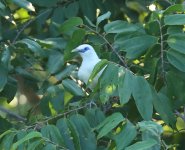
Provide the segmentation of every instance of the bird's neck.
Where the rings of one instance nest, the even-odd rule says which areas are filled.
[[[96,63],[99,62],[100,58],[99,60],[99,57],[88,57],[90,58],[85,57],[84,59],[83,57],[83,62],[92,62]]]

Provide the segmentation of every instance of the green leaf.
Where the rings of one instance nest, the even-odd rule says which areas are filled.
[[[63,69],[65,70],[60,70],[62,71],[55,75],[55,76],[58,80],[62,80],[71,75],[72,73],[77,67],[76,65],[72,65],[72,64],[67,66]]]
[[[79,0],[80,8],[80,9],[84,16],[87,16],[91,21],[95,21],[96,17],[96,9],[97,9],[95,1],[91,0]]]
[[[108,63],[109,62],[105,59],[103,59],[97,63],[94,68],[88,80],[88,84],[87,85],[91,83],[92,81],[93,83],[93,80],[97,75],[100,71],[102,73],[101,69],[102,71],[106,66]]]
[[[125,148],[125,150],[145,150],[150,149],[155,145],[158,143],[154,140],[152,139],[149,140],[141,141],[142,142],[137,142],[134,144],[130,146]]]
[[[45,7],[49,7],[56,6],[56,3],[59,1],[57,0],[51,0],[53,1],[49,0],[38,0],[40,1],[36,0],[29,0],[29,1],[38,6]]]
[[[0,133],[0,138],[1,140],[2,138],[10,133],[17,133],[15,131],[9,130],[4,131],[3,134],[2,132],[4,130],[1,129],[0,131],[1,135]],[[11,126],[9,122],[7,120],[0,117],[0,122],[3,128],[3,126]],[[3,125],[3,123],[4,123],[4,124]]]
[[[164,21],[165,25],[184,25],[185,23],[185,14],[174,14],[172,15],[168,15],[164,17]]]
[[[115,140],[116,144],[116,149],[118,150],[122,150],[132,142],[135,138],[137,134],[137,132],[136,128],[131,122],[127,120],[126,124],[122,127],[121,131],[112,138]]]
[[[167,28],[167,32],[169,35],[174,34],[181,34],[182,36],[183,30],[183,26],[182,25],[178,26],[180,25],[173,25],[175,26],[170,26]]]
[[[167,40],[167,42],[171,49],[172,48],[174,50],[175,50],[181,53],[185,54],[185,42],[184,44],[185,38],[185,34],[172,34],[174,35],[170,35]]]
[[[42,145],[42,140],[40,139],[38,140],[37,140],[29,144],[28,145],[27,150],[35,150],[41,143]]]
[[[47,64],[47,69],[50,74],[54,74],[60,71],[62,68],[64,64],[64,57],[62,53],[58,51],[54,50],[53,49],[50,53],[49,58]]]
[[[180,53],[174,50],[170,49],[167,53],[167,58],[170,63],[179,70],[183,72],[185,72],[185,64],[184,66],[185,62],[185,54]]]
[[[100,99],[102,103],[104,103],[108,101],[110,96],[113,96],[113,93],[114,95],[117,89],[118,83],[118,73],[119,67],[112,63],[109,63],[103,72],[103,73],[100,78],[99,80],[100,86]],[[110,73],[111,71],[111,75]]]
[[[66,148],[67,148],[71,150],[81,149],[80,148],[80,144],[79,135],[73,123],[69,120],[65,118],[60,119],[58,120],[56,125],[60,132],[60,133],[62,136],[63,137]]]
[[[149,84],[144,78],[144,77],[139,76],[135,76],[134,80],[133,81],[133,91],[132,89],[133,93],[132,94],[134,98],[135,102],[139,112],[144,120],[150,120],[152,119],[153,107],[152,102],[153,98],[152,91]]]
[[[18,146],[28,140],[35,138],[42,138],[42,134],[41,133],[36,131],[33,131],[28,134],[23,138],[16,142],[12,145],[12,150],[16,150]]]
[[[116,127],[118,126],[118,124],[125,120],[121,113],[116,112],[118,113],[113,113],[113,114],[105,118],[105,120],[98,125],[95,129],[100,131],[99,132],[97,138],[98,139],[99,139],[106,135],[110,132]]]
[[[27,132],[28,131],[22,130],[21,130],[17,133],[16,138],[17,142],[18,141],[26,136]],[[23,150],[25,147],[25,143],[23,143],[19,145],[17,149],[18,150]]]
[[[167,14],[179,12],[184,12],[185,10],[185,5],[183,4],[177,4],[167,7],[167,9],[162,13],[166,15]]]
[[[172,110],[172,107],[170,106],[170,102],[168,98],[168,97],[161,93],[158,93],[157,95],[156,90],[155,92],[153,88],[151,89],[154,91],[153,94],[153,104],[155,109],[159,114],[163,121],[168,125],[170,125],[174,127],[176,119],[175,118],[174,114]]]
[[[49,143],[45,143],[47,144],[41,149],[44,150],[57,150],[57,146],[54,144],[47,142]]]
[[[4,65],[0,63],[0,92],[3,90],[5,85],[6,85],[7,81],[8,73],[8,69],[7,71],[8,68],[4,66]]]
[[[99,109],[97,108],[90,108],[92,109],[87,109],[86,114],[85,112],[85,116],[89,123],[92,129],[93,128],[94,128],[105,119],[104,113]]]
[[[0,9],[2,9],[2,10],[6,8],[4,4],[1,2],[0,3]]]
[[[127,52],[126,55],[127,58],[129,59],[133,59],[137,58],[146,52],[147,49],[151,47],[155,44],[157,44],[158,39],[156,37],[148,35],[142,35],[140,36],[135,37],[128,39],[127,39],[123,41],[122,42],[122,47],[121,47],[123,51]]]
[[[48,38],[43,40],[37,39],[33,39],[36,41],[41,45],[48,48],[59,49],[63,50],[66,46],[67,43],[65,39],[60,37],[56,37],[58,38]]]
[[[155,140],[157,143],[156,145],[151,148],[151,150],[159,150],[161,147],[161,137],[160,139],[162,132],[163,134],[163,127],[155,122],[153,121],[143,121],[138,123],[138,127],[139,127],[142,134],[142,139],[143,141],[151,139]]]
[[[77,16],[79,9],[79,2],[77,1],[73,1],[75,2],[71,3],[64,9],[66,19],[67,18],[69,18]],[[71,11],[72,10],[74,11]]]
[[[9,66],[11,55],[9,47],[5,45],[4,48],[4,49],[1,55],[2,55],[1,57],[1,61],[6,67],[10,67]]]
[[[77,83],[72,80],[68,79],[66,79],[62,81],[63,86],[67,89],[65,90],[67,90],[72,94],[76,96],[84,96],[84,92],[82,90],[77,84]]]
[[[160,29],[159,22],[155,20],[153,21],[151,21],[146,24],[145,27],[147,31],[147,33],[151,34],[149,35],[159,36],[160,34]]]
[[[18,45],[19,43],[27,45],[27,46],[32,52],[36,54],[36,56],[43,56],[45,54],[43,50],[39,44],[33,40],[29,39],[23,39],[19,41],[17,41]]]
[[[83,24],[83,20],[79,17],[73,17],[63,23],[60,27],[59,29],[61,33],[65,33],[70,31],[74,29],[76,27]]]
[[[97,18],[96,26],[97,26],[103,21],[106,19],[109,19],[111,14],[111,12],[109,10],[108,12],[102,15]]]
[[[71,122],[75,125],[75,127],[78,132],[80,140],[81,149],[84,150],[96,150],[97,148],[97,141],[95,137],[95,135],[86,119],[84,116],[78,114],[76,115],[72,115],[70,118]]]
[[[11,0],[12,2],[19,6],[28,10],[29,11],[35,11],[35,9],[31,2],[30,2],[26,0]]]
[[[4,88],[0,93],[0,97],[5,97],[6,98],[8,103],[12,101],[14,98],[16,94],[17,90],[17,84],[16,80],[12,78],[8,78],[8,81],[4,87]]]
[[[133,78],[134,78],[132,73],[128,70],[123,68],[124,67],[120,67],[119,69],[118,76],[119,76],[118,81],[119,85],[118,83],[118,88],[120,100],[121,105],[122,104],[126,104],[129,100],[131,96],[133,86],[132,83]]]
[[[111,22],[105,25],[104,28],[105,32],[108,33],[117,33],[130,32],[134,32],[138,30],[139,28],[138,26],[131,24],[127,23],[129,22],[118,20]]]
[[[83,29],[79,29],[75,31],[74,30],[72,37],[68,43],[65,49],[64,54],[64,60],[66,61],[70,59],[71,59],[72,54],[71,51],[73,49],[80,45],[83,41],[85,36],[86,31]]]
[[[49,139],[55,143],[61,146],[64,146],[64,141],[57,127],[53,125],[46,125],[48,126],[44,126],[41,130],[41,134],[42,132],[43,137],[45,137]]]
[[[167,95],[170,100],[172,103],[172,105],[169,101],[168,104],[171,104],[171,107],[169,107],[173,110],[174,109],[180,108],[179,107],[185,103],[185,93],[184,91],[185,87],[185,83],[184,74],[183,77],[181,77],[179,72],[173,71],[168,71],[166,74],[166,80],[168,85],[167,88]],[[172,116],[173,117],[175,116],[170,113]]]
[[[84,16],[85,19],[89,25],[95,28],[96,28],[96,25],[92,23],[92,21],[86,16]]]
[[[16,132],[13,132],[8,134],[3,138],[2,143],[2,145],[4,150],[13,150],[15,149],[11,149],[11,147],[14,141],[16,134]]]
[[[51,99],[51,96],[49,95],[44,95],[42,98],[39,106],[40,106],[42,114],[46,116],[51,116],[51,110],[49,106],[49,103]]]

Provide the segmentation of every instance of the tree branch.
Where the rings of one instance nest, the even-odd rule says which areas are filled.
[[[38,122],[33,125],[29,126],[28,125],[26,129],[34,128],[38,126],[36,125],[43,124],[47,124],[48,122],[52,122],[54,120],[60,119],[60,118],[69,114],[73,112],[78,111],[85,108],[90,107],[91,109],[92,105],[96,106],[96,104],[95,103],[91,101],[92,102],[87,103],[84,105],[80,107],[73,109],[57,115],[53,117],[47,118],[44,120]]]
[[[129,68],[128,67],[124,59],[124,57],[123,59],[115,49],[105,37],[106,36],[101,35],[100,33],[95,30],[94,30],[88,26],[86,25],[82,25],[91,31],[96,34],[100,37],[106,42],[113,52],[114,54],[115,52],[115,54],[119,59],[122,63],[125,68]]]
[[[8,115],[10,115],[8,116],[16,119],[16,120],[23,121],[25,122],[27,119],[11,111],[6,109],[1,106],[0,107],[0,111],[6,113]]]

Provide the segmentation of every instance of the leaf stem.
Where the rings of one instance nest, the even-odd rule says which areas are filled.
[[[66,148],[60,145],[59,145],[56,143],[45,137],[41,137],[45,140],[43,141],[50,143],[63,150],[70,150]]]
[[[165,49],[164,51],[164,46],[163,39],[164,41],[163,37],[162,26],[159,20],[157,20],[158,24],[159,24],[160,36],[160,49],[161,53],[160,54],[161,64],[162,76],[165,81],[165,72],[164,63],[165,65],[164,59],[164,55]]]
[[[82,25],[91,31],[96,34],[100,37],[106,42],[113,52],[114,54],[115,52],[115,54],[119,59],[125,68],[129,68],[128,67],[124,59],[125,58],[121,58],[123,57],[119,55],[119,54],[115,49],[105,37],[106,36],[104,36],[95,30],[86,25]]]

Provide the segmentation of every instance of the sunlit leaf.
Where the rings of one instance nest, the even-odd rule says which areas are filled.
[[[35,9],[31,2],[30,2],[26,0],[10,0],[17,5],[30,11],[35,11]]]
[[[106,67],[106,66],[108,62],[106,59],[102,59],[101,61],[96,64],[88,80],[89,85],[92,81],[93,83],[93,79],[97,76],[100,71],[101,71],[102,74],[102,71],[101,70]]]
[[[103,21],[106,19],[109,19],[111,14],[111,12],[109,10],[108,12],[102,15],[97,18],[96,26],[97,26]]]
[[[78,83],[76,83],[72,80],[66,79],[62,81],[63,86],[67,89],[65,90],[67,90],[71,93],[77,96],[84,96],[84,92],[82,90],[77,84]]]
[[[151,150],[155,150],[160,149],[161,145],[161,139],[160,139],[162,132],[163,134],[163,129],[161,125],[160,125],[155,122],[151,121],[143,121],[138,123],[138,127],[139,127],[142,134],[142,139],[143,141],[152,139],[156,141],[158,143],[154,146],[153,146]]]
[[[100,131],[99,132],[99,133],[97,137],[99,139],[106,135],[110,132],[117,126],[118,126],[118,124],[125,120],[121,113],[120,113],[116,112],[118,113],[113,113],[113,114],[105,118],[105,120],[98,125],[95,129]]]
[[[137,132],[136,128],[131,122],[127,120],[126,124],[121,127],[121,131],[117,134],[114,137],[115,143],[116,141],[116,146],[117,150],[121,150],[125,148],[127,146],[133,141],[137,134]]]
[[[112,63],[109,63],[103,72],[103,74],[101,76],[99,82],[100,80],[100,98],[101,102],[105,103],[106,102],[108,101],[109,97],[114,95],[115,91],[117,90],[118,82],[118,73],[119,67]],[[110,73],[111,71],[111,75]]]

